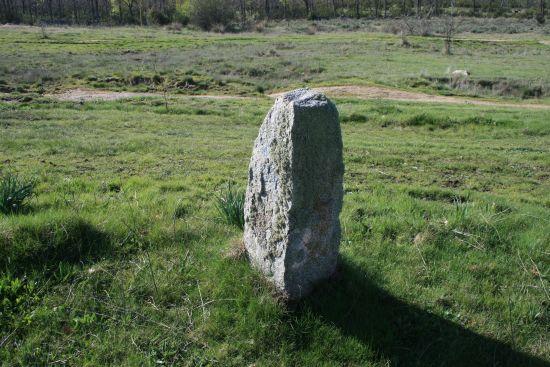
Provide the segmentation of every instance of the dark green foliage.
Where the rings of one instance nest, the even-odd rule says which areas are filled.
[[[447,129],[453,127],[472,125],[495,125],[498,123],[492,118],[484,115],[465,117],[467,118],[457,119],[453,117],[445,116],[446,117],[437,116],[423,112],[402,118],[386,118],[382,120],[382,126],[386,127],[394,125],[404,127],[415,127],[426,126],[432,129],[434,128]]]
[[[214,27],[219,27],[221,26],[227,28],[233,23],[236,13],[231,0],[192,0],[190,5],[191,9],[191,20],[200,27],[205,30],[210,30]]]
[[[221,194],[217,199],[217,208],[222,218],[229,224],[234,225],[241,229],[244,229],[244,211],[245,195],[244,191],[234,187],[232,184],[228,184],[227,188],[223,190]]]
[[[157,25],[166,25],[170,23],[171,19],[169,15],[163,11],[160,11],[156,9],[150,9],[147,14],[147,22],[152,25],[156,24]]]
[[[23,326],[31,321],[29,312],[31,308],[39,299],[37,293],[36,284],[32,281],[26,278],[21,278],[13,277],[7,274],[0,274],[0,330],[4,331]]]
[[[352,115],[344,115],[341,117],[341,121],[342,123],[355,122],[361,123],[366,122],[368,121],[368,117],[366,115],[355,113],[350,114]]]
[[[183,203],[179,202],[174,210],[173,215],[174,219],[182,219],[186,217],[189,213],[189,209],[188,206]]]
[[[17,213],[24,209],[27,201],[33,195],[35,186],[35,181],[22,178],[13,173],[8,172],[0,176],[0,213],[6,214]]]
[[[425,200],[435,201],[439,201],[451,203],[465,203],[469,201],[468,195],[464,195],[459,193],[448,190],[429,188],[416,188],[408,190],[408,194],[412,197]]]

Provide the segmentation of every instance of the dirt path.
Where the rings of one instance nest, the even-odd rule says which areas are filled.
[[[119,92],[98,90],[80,89],[74,89],[58,94],[50,94],[45,96],[53,98],[63,101],[70,101],[74,102],[87,101],[112,101],[124,99],[144,97],[163,97],[163,93],[143,92]],[[179,95],[169,94],[168,97],[173,98],[173,97],[180,98],[197,98],[220,99],[239,99],[250,98],[250,97],[223,95]]]
[[[521,108],[550,110],[550,105],[521,103],[496,102],[457,97],[433,95],[417,92],[413,92],[378,86],[332,86],[330,87],[313,88],[333,97],[352,97],[364,99],[380,99],[401,101],[414,102],[442,103],[457,104],[463,104],[485,106]],[[277,97],[285,93],[277,93],[270,96]]]
[[[376,86],[333,86],[329,87],[324,87],[312,88],[326,94],[330,97],[352,97],[364,99],[380,99],[413,102],[444,103],[453,104],[461,104],[482,106],[503,107],[550,110],[550,105],[522,103],[495,102],[457,97],[432,95],[424,93],[405,91],[391,88]],[[140,97],[162,97],[162,94],[158,93],[118,92],[96,90],[78,89],[73,89],[60,94],[52,94],[47,96],[63,101],[71,101],[75,102],[86,101],[110,101]],[[172,94],[168,97],[186,98],[229,99],[253,99],[257,97],[249,97],[225,95],[174,95]],[[285,93],[283,92],[269,95],[269,97],[275,98]]]

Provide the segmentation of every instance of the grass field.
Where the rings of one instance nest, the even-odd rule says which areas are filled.
[[[307,35],[294,33],[272,34],[211,34],[186,30],[175,32],[154,28],[48,28],[45,35],[36,27],[2,28],[0,35],[0,91],[27,93],[59,90],[74,87],[85,87],[119,90],[145,91],[166,88],[173,92],[188,94],[216,93],[254,95],[270,91],[315,84],[378,84],[442,94],[479,96],[494,98],[528,98],[539,95],[545,103],[550,102],[550,69],[547,61],[550,57],[550,45],[541,43],[550,40],[549,36],[540,35],[529,37],[520,34],[515,38],[488,35],[489,40],[458,35],[450,57],[442,54],[444,40],[440,37],[408,37],[411,47],[403,47],[400,37],[392,34],[355,32],[335,32]],[[472,72],[471,84],[466,88],[452,88],[445,80],[449,71],[463,68]]]
[[[239,253],[242,231],[222,220],[215,204],[229,184],[244,189],[253,141],[272,100],[259,94],[252,86],[273,83],[272,88],[285,88],[303,83],[275,67],[265,75],[242,75],[214,91],[250,95],[258,98],[227,100],[169,97],[168,109],[162,97],[105,102],[62,102],[37,95],[40,84],[48,91],[95,85],[86,78],[152,72],[150,62],[133,63],[127,55],[164,56],[164,68],[193,69],[206,78],[215,78],[217,67],[227,61],[229,70],[261,64],[244,56],[271,49],[278,43],[294,46],[278,52],[306,68],[325,67],[310,80],[321,83],[363,82],[403,86],[406,78],[424,68],[431,74],[443,73],[446,65],[473,65],[485,79],[505,75],[548,82],[548,46],[522,39],[504,43],[464,42],[453,57],[431,57],[427,48],[440,40],[418,37],[419,50],[386,45],[399,39],[389,35],[356,33],[351,40],[340,34],[261,36],[173,34],[158,30],[138,30],[152,40],[132,40],[132,29],[104,30],[65,29],[40,41],[36,28],[17,33],[11,28],[0,30],[0,76],[13,91],[0,104],[0,174],[16,173],[21,177],[36,180],[35,194],[23,212],[0,216],[0,362],[7,366],[51,365],[318,366],[549,366],[550,282],[550,111],[473,106],[461,106],[336,98],[342,122],[346,171],[340,267],[338,274],[302,302],[286,304]],[[53,76],[43,84],[21,78],[35,68]],[[483,59],[483,54],[506,47],[519,53],[502,52],[500,60]],[[393,71],[379,59],[384,44],[392,50],[387,52]],[[338,47],[350,47],[350,54],[333,60]],[[107,89],[139,89],[143,86],[110,84]],[[510,62],[522,60],[522,68]]]

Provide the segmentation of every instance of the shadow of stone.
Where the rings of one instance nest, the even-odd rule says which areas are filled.
[[[69,263],[82,263],[95,260],[112,252],[112,245],[107,234],[103,232],[90,223],[77,217],[54,220],[38,224],[26,223],[16,228],[11,238],[0,238],[0,269],[4,269],[8,272],[15,275],[28,273],[29,271],[36,270],[47,272],[57,268],[58,264],[62,262]]]
[[[344,335],[351,336],[373,348],[381,357],[390,359],[394,366],[515,366],[519,367],[536,366],[550,366],[549,362],[515,350],[509,345],[478,334],[448,320],[396,298],[370,281],[365,273],[352,264],[343,260],[337,280],[328,281],[321,285],[309,296],[300,302],[293,304],[291,313],[301,313],[309,310],[318,315],[328,324],[337,326]]]

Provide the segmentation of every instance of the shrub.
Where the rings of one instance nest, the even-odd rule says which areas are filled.
[[[182,26],[184,27],[188,25],[190,20],[188,15],[185,14],[180,12],[178,12],[174,15],[173,19],[174,18],[173,20],[178,23]]]
[[[261,85],[257,85],[256,87],[256,91],[261,94],[264,94],[266,90],[266,88],[265,87]]]
[[[151,24],[166,25],[170,23],[170,18],[166,13],[152,9],[150,9],[147,14],[146,16],[148,24]]]
[[[217,207],[220,214],[225,221],[242,229],[244,228],[244,208],[245,196],[244,191],[234,188],[230,183],[227,188],[217,199]]]
[[[211,30],[215,24],[218,31],[222,25],[224,30],[235,20],[235,13],[230,0],[191,0],[190,7],[191,21],[196,25],[205,30]]]
[[[8,173],[0,178],[0,212],[6,214],[21,212],[25,205],[25,201],[33,195],[35,186],[35,182],[31,180],[25,180],[12,173]]]

